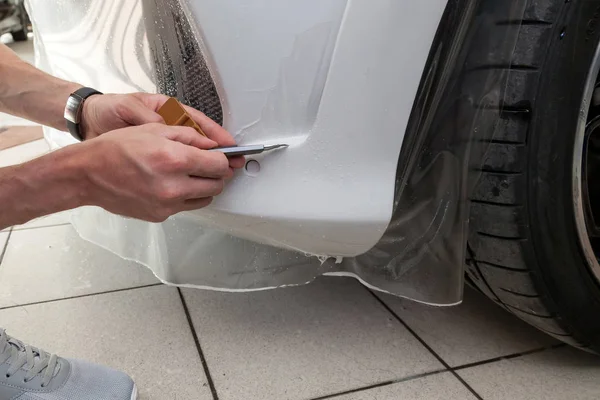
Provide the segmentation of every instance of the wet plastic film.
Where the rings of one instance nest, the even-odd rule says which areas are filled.
[[[102,210],[91,208],[79,210],[74,217],[75,225],[81,236],[122,256],[148,266],[162,282],[176,285],[230,291],[250,291],[308,283],[323,274],[354,276],[369,287],[422,302],[441,305],[455,304],[461,300],[469,214],[469,195],[477,183],[479,171],[486,163],[486,151],[505,110],[504,93],[513,52],[525,8],[525,0],[450,1],[436,37],[414,106],[408,133],[399,159],[393,217],[379,244],[365,254],[341,260],[326,259],[247,241],[214,229],[205,228],[193,214],[185,213],[173,217],[161,224],[152,224],[111,215]],[[193,57],[169,61],[175,64],[194,63]],[[332,49],[316,47],[316,51],[326,51],[320,59],[327,60]],[[170,51],[170,58],[183,57],[184,52]],[[151,41],[151,46],[169,46],[167,42]],[[154,54],[163,54],[165,49],[153,48]],[[178,18],[160,23],[178,24]]]
[[[470,196],[486,163],[486,152],[504,112],[504,95],[512,57],[526,5],[526,0],[504,1],[484,0],[450,2],[430,54],[429,67],[424,74],[399,162],[396,200],[392,220],[381,241],[368,253],[345,262],[347,270],[379,289],[430,304],[454,304],[462,298],[464,263],[466,258]]]

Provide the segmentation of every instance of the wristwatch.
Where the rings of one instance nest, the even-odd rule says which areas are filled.
[[[87,98],[94,95],[101,95],[102,93],[94,89],[86,87],[84,87],[77,90],[70,95],[67,101],[64,113],[64,117],[66,121],[67,127],[72,136],[79,141],[83,141],[84,139],[81,131],[80,124],[82,116],[82,112],[84,103]]]

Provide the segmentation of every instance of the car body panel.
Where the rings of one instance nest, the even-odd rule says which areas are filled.
[[[387,228],[392,214],[397,163],[404,135],[421,76],[446,0],[422,2],[387,0],[370,1],[362,0],[299,0],[289,1],[196,0],[180,4],[193,29],[193,36],[183,40],[200,42],[222,102],[225,128],[234,134],[240,144],[265,143],[289,143],[291,148],[254,157],[260,164],[260,174],[239,173],[209,208],[193,213],[199,224],[223,230],[236,236],[271,245],[323,256],[353,256],[366,252],[377,243]],[[73,2],[50,2],[39,0],[30,2],[31,11],[53,73],[105,91],[153,90],[152,77],[144,67],[154,42],[136,36],[140,21],[147,16],[136,1],[88,1],[88,6],[71,8]],[[72,20],[55,33],[55,22],[47,14],[70,13]],[[169,2],[153,1],[151,5],[170,8]],[[82,12],[78,19],[73,16],[78,11]]]
[[[318,12],[301,9],[300,2],[290,1],[299,18],[285,17],[279,1],[250,1],[82,0],[59,1],[29,0],[34,20],[37,64],[51,73],[108,91],[159,90],[204,110],[235,134],[240,143],[291,141],[292,148],[260,158],[263,167],[259,176],[239,174],[211,209],[175,215],[160,225],[124,218],[94,207],[75,211],[73,223],[81,236],[121,256],[148,266],[162,282],[179,286],[231,291],[251,291],[309,283],[320,275],[353,276],[371,288],[431,304],[446,305],[461,302],[470,192],[493,132],[502,115],[501,101],[508,69],[476,68],[477,53],[491,53],[503,63],[510,59],[520,27],[516,24],[488,24],[490,20],[520,21],[526,0],[506,2],[467,0],[448,2],[440,23],[436,21],[446,2],[379,1],[315,2]],[[69,135],[46,128],[46,136],[55,149],[75,142]],[[212,18],[201,23],[203,10],[212,12]],[[248,41],[255,29],[260,41]],[[255,17],[242,23],[241,15]]]

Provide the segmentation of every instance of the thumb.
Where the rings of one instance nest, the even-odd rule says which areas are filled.
[[[219,146],[216,142],[200,134],[194,129],[189,127],[169,126],[165,126],[166,129],[163,130],[163,136],[171,140],[200,149],[206,150]]]

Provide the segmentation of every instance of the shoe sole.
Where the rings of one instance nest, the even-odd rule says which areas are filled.
[[[134,383],[133,392],[132,390],[131,400],[137,400],[137,388]]]

